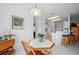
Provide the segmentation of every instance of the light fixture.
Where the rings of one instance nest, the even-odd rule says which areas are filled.
[[[50,20],[60,18],[60,16],[55,16],[48,18],[48,20]]]
[[[33,33],[34,36],[32,37],[35,39],[38,33],[37,32],[37,25],[36,20],[37,22],[36,17],[36,16],[40,16],[41,15],[41,11],[36,7],[36,2],[34,6],[34,7],[31,11],[31,15],[32,15],[34,19],[33,28],[34,26]]]
[[[31,15],[34,16],[40,16],[41,15],[41,11],[37,8],[36,7],[36,3],[35,6],[31,11]]]
[[[60,18],[58,19],[54,19],[50,21],[57,21],[62,20]]]
[[[57,21],[61,20],[60,16],[53,16],[47,19],[53,21]]]

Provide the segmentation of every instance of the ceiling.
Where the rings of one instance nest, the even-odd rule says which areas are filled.
[[[67,19],[68,15],[69,14],[74,15],[79,14],[79,4],[77,3],[40,3],[35,5],[37,5],[37,9],[38,8],[42,11],[43,15],[49,16],[52,15],[56,15],[61,16],[62,19]]]
[[[36,6],[37,8],[41,10],[42,14],[41,16],[44,17],[48,17],[52,15],[53,16],[59,16],[63,19],[67,19],[69,13],[70,14],[73,16],[78,15],[79,13],[79,3],[36,3]],[[2,3],[4,4],[0,4],[1,7],[4,6],[8,5],[7,6],[13,5],[11,6],[18,6],[25,7],[26,10],[29,10],[29,14],[31,10],[31,9],[35,7],[34,6],[35,4],[33,3]]]

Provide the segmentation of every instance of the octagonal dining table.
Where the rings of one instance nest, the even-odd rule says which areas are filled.
[[[49,40],[45,39],[41,42],[40,43],[39,39],[33,39],[35,40],[31,40],[29,44],[33,49],[34,50],[38,50],[42,51],[43,50],[54,49],[56,47],[55,43],[54,43]]]

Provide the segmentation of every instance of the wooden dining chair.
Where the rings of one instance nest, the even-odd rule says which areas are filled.
[[[23,41],[21,41],[22,44],[26,53],[26,54],[30,55],[34,54],[32,55],[35,55],[34,51],[31,49],[27,42]]]
[[[21,41],[22,44],[26,53],[26,54],[31,55],[45,55],[40,51],[34,51],[32,47],[26,42],[25,41]]]
[[[47,33],[45,34],[45,38],[51,41],[52,41],[52,37],[51,34]]]
[[[56,46],[54,43],[50,48],[51,49],[43,50],[42,49],[42,53],[46,54],[44,55],[49,55],[53,53],[53,51]]]

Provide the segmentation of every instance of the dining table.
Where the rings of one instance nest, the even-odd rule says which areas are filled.
[[[37,51],[35,50],[41,50],[39,51],[45,50],[54,49],[56,47],[55,43],[51,42],[50,40],[44,39],[42,40],[44,41],[39,41],[39,39],[33,39],[35,40],[31,40],[29,44],[33,49],[33,50]]]

